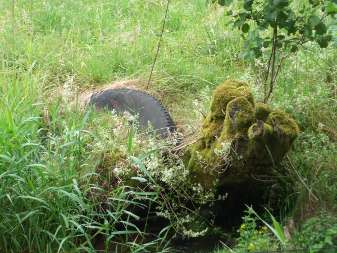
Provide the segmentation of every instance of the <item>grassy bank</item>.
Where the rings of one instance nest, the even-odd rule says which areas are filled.
[[[163,170],[170,169],[160,158],[168,143],[156,143],[153,139],[138,135],[130,145],[130,128],[123,118],[114,118],[68,106],[80,91],[120,80],[139,79],[141,87],[147,82],[157,46],[166,1],[118,0],[113,1],[83,0],[70,1],[52,0],[8,1],[0,0],[0,235],[0,252],[93,252],[97,236],[109,238],[103,248],[113,241],[121,248],[134,252],[158,252],[166,248],[166,230],[150,240],[135,225],[137,218],[127,207],[143,206],[144,202],[156,203],[164,208],[168,201],[160,195],[160,186],[143,191],[138,188],[105,188],[112,183],[108,172],[98,181],[96,173],[102,168],[130,168],[149,155],[148,150],[155,150],[152,156],[160,160],[154,165]],[[312,43],[302,48],[299,53],[288,58],[280,75],[272,104],[292,114],[300,124],[301,133],[284,164],[291,175],[284,183],[291,191],[284,200],[284,205],[290,207],[291,212],[280,216],[284,224],[294,221],[294,228],[288,226],[294,239],[300,247],[323,247],[321,241],[333,241],[337,226],[335,218],[337,187],[337,128],[336,43],[323,51]],[[241,39],[227,23],[222,9],[203,0],[178,0],[171,3],[167,24],[149,92],[156,95],[166,106],[183,130],[198,124],[203,112],[207,111],[209,96],[214,87],[226,79],[239,79],[249,83],[257,97],[261,97],[261,88],[256,84],[258,63],[246,62],[240,58]],[[254,233],[261,228],[250,220],[244,220],[249,230],[240,231],[238,250],[246,250],[250,243],[261,243],[251,247],[251,251],[278,244],[271,232]],[[62,97],[57,96],[59,89],[64,90]],[[102,198],[109,208],[101,206]],[[118,154],[124,159],[115,159]],[[125,162],[116,165],[116,160]]]

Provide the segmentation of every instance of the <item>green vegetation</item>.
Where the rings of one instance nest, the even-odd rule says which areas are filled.
[[[255,102],[248,85],[242,82],[232,81],[226,81],[216,88],[213,94],[209,112],[204,121],[199,140],[190,148],[189,155],[185,156],[187,167],[192,173],[193,181],[200,184],[207,189],[211,189],[217,187],[236,183],[239,185],[243,183],[248,184],[251,179],[251,175],[262,174],[266,176],[271,173],[270,167],[280,163],[296,138],[299,132],[297,124],[291,117],[284,112],[271,110],[266,104],[259,103],[257,108],[255,108]],[[256,117],[255,115],[264,119],[264,121]]]
[[[180,155],[170,152],[174,143],[156,140],[153,136],[141,134],[128,124],[128,116],[120,117],[108,113],[83,110],[75,103],[78,93],[90,87],[98,87],[117,80],[139,79],[140,87],[147,81],[155,53],[166,2],[159,0],[76,0],[72,1],[54,0],[0,0],[0,241],[0,252],[92,252],[97,248],[121,252],[173,252],[168,240],[175,232],[190,237],[203,235],[212,232],[205,223],[194,218],[196,211],[180,204],[189,198],[201,200],[207,193],[196,190],[194,195],[182,186],[187,175]],[[236,237],[229,246],[236,252],[270,249],[305,247],[314,252],[336,244],[337,146],[336,26],[326,29],[333,42],[323,50],[315,43],[306,43],[284,60],[272,95],[271,106],[287,112],[299,123],[300,133],[287,157],[275,171],[286,170],[289,176],[279,178],[282,196],[275,199],[281,207],[272,217],[266,211],[259,219],[249,208]],[[193,127],[200,126],[203,112],[208,111],[211,90],[227,79],[239,80],[251,84],[250,88],[257,101],[263,99],[264,92],[260,73],[266,59],[243,59],[240,52],[245,42],[229,24],[230,18],[225,15],[223,7],[206,0],[177,0],[171,2],[168,20],[149,92],[156,95],[165,104],[184,133],[197,130]],[[154,235],[147,232],[147,223],[142,227],[137,224],[144,223],[136,210],[145,210],[145,217],[149,218],[154,213],[169,220]],[[271,230],[263,227],[262,219],[269,224],[281,224],[289,235],[285,243],[279,241]],[[268,109],[256,104],[256,117],[264,118]],[[122,178],[131,180],[126,184]]]
[[[257,215],[254,210],[248,209],[246,214],[243,218],[243,222],[237,232],[239,235],[235,247],[231,249],[228,246],[223,249],[216,250],[214,253],[225,253],[236,252],[240,253],[269,251],[274,252],[290,249],[298,249],[299,252],[320,252],[331,253],[336,251],[336,248],[332,245],[336,245],[336,232],[337,228],[336,223],[336,217],[325,213],[321,214],[309,219],[304,223],[299,231],[293,232],[293,236],[290,241],[286,234],[286,231],[275,219],[271,214],[272,223],[270,225]],[[262,225],[257,225],[262,222]]]
[[[234,26],[239,28],[243,37],[245,38],[243,57],[248,58],[259,58],[265,61],[266,68],[262,72],[264,91],[264,102],[268,101],[273,92],[279,72],[283,64],[283,60],[291,53],[297,52],[300,46],[308,42],[317,42],[321,48],[326,48],[332,39],[332,35],[328,31],[327,27],[332,23],[337,21],[333,18],[337,13],[337,9],[336,2],[332,0],[317,1],[313,0],[305,1],[279,0],[256,0],[248,0],[238,1],[226,0],[221,2],[222,5],[229,5],[228,11],[228,15],[232,17]],[[270,57],[263,57],[267,54]]]

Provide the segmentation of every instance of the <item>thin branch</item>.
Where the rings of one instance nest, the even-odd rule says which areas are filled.
[[[274,76],[273,83],[275,84],[277,77],[283,64],[283,61],[291,54],[289,53],[287,54],[282,56],[281,59],[280,59],[278,64],[276,68],[276,72]]]
[[[271,71],[271,75],[270,79],[269,90],[267,94],[265,94],[264,102],[266,103],[269,99],[273,91],[274,85],[275,66],[276,58],[276,50],[277,44],[276,46],[277,38],[277,26],[274,27],[273,36],[272,52],[271,57],[272,55]]]
[[[274,76],[274,80],[273,81],[275,85],[276,81],[276,80],[282,67],[284,60],[288,58],[291,54],[291,52],[290,52],[286,54],[281,57],[281,59],[280,59],[276,69],[276,72]],[[303,40],[299,40],[297,44],[295,45],[299,47],[300,46],[304,46],[302,45],[308,41]]]
[[[312,196],[317,202],[319,199],[313,192],[310,188],[305,182],[304,180],[298,172],[292,162],[291,158],[288,155],[286,156],[289,163],[291,167],[299,179],[300,181],[307,190],[310,196]]]
[[[267,71],[265,77],[265,83],[267,83],[269,75],[270,70],[270,66],[272,58],[273,52],[271,52],[270,55],[267,66],[268,66]]]
[[[167,0],[166,10],[165,11],[165,15],[163,21],[162,28],[159,40],[158,42],[156,54],[152,65],[151,70],[148,81],[146,88],[147,89],[149,88],[153,73],[155,65],[156,64],[159,53],[162,40],[165,28],[166,22],[168,15],[170,0]]]

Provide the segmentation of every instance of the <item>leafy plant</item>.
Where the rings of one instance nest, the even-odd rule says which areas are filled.
[[[227,13],[231,18],[231,21],[234,27],[239,29],[244,40],[244,51],[242,57],[250,59],[262,59],[264,68],[262,72],[262,80],[264,88],[264,103],[269,100],[274,90],[278,74],[279,74],[284,61],[291,53],[296,53],[302,45],[308,42],[317,42],[321,48],[326,48],[332,39],[332,35],[328,33],[328,28],[337,12],[337,1],[333,0],[307,0],[303,1],[285,0],[244,0],[236,1],[228,0],[226,1],[219,1],[220,4],[228,6]]]
[[[237,240],[237,245],[233,248],[233,252],[253,252],[274,249],[274,250],[278,248],[278,243],[273,239],[266,226],[259,226],[258,224],[259,222],[255,212],[252,208],[247,208],[246,214],[243,218],[243,222],[238,231],[239,233],[239,237]]]
[[[309,219],[301,226],[300,230],[296,235],[293,242],[294,244],[303,248],[307,248],[309,253],[320,252],[335,252],[337,248],[337,219],[335,216],[325,213],[323,213],[315,217]]]
[[[140,218],[133,210],[144,208],[144,203],[156,203],[158,193],[154,190],[141,190],[136,187],[118,185],[112,173],[117,166],[129,166],[124,159],[131,152],[137,155],[143,150],[147,139],[143,138],[142,142],[138,141],[136,128],[127,124],[127,118],[123,118],[103,112],[99,113],[76,111],[63,107],[57,101],[45,106],[49,117],[38,117],[41,108],[33,105],[36,98],[28,89],[36,90],[36,82],[30,78],[20,80],[14,79],[0,87],[0,92],[3,96],[0,102],[0,174],[0,252],[66,252],[94,252],[98,244],[108,252],[113,246],[118,253],[125,249],[131,252],[158,252],[165,249],[167,241],[160,239],[168,236],[164,233],[157,237],[149,240],[145,231],[141,231],[137,226]],[[34,89],[25,84],[31,84]]]
[[[264,219],[263,219],[251,208],[249,208],[249,212],[250,212],[256,216],[267,228],[271,231],[282,245],[285,245],[286,243],[286,238],[285,233],[281,225],[271,213],[267,210],[268,214],[269,214],[272,221],[272,224],[267,223]]]

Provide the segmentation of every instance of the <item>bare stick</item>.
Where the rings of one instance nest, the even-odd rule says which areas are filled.
[[[274,85],[275,67],[276,58],[277,36],[277,26],[274,27],[273,36],[272,54],[271,72],[270,82],[269,86],[269,90],[264,99],[265,104],[269,99],[273,91]]]
[[[163,21],[162,28],[159,40],[158,42],[156,54],[153,62],[151,70],[148,81],[146,88],[147,89],[149,88],[152,77],[153,71],[159,54],[161,43],[163,36],[164,31],[165,29],[166,21],[168,16],[168,12],[169,8],[170,0],[167,0],[167,2],[165,14]]]

